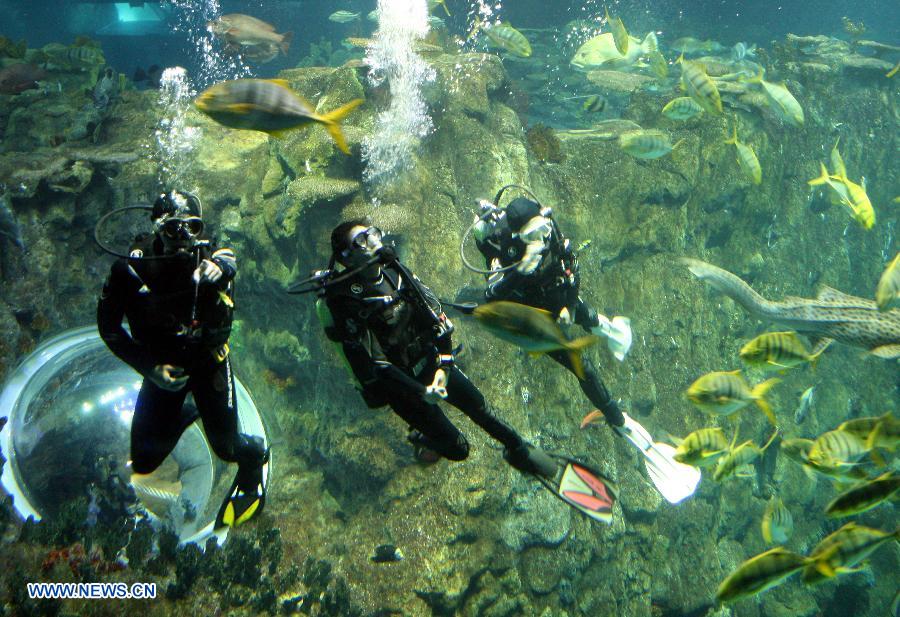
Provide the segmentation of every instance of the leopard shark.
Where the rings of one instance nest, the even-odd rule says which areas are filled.
[[[765,298],[738,276],[714,265],[695,259],[683,258],[682,261],[695,276],[731,298],[753,316],[763,320],[780,323],[808,336],[819,346],[826,345],[833,341],[867,350],[875,356],[886,359],[900,359],[900,309],[879,311],[875,301],[850,295],[829,287],[823,287],[815,299],[788,296],[780,301],[772,301]]]

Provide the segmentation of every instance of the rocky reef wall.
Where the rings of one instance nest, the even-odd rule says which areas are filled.
[[[705,477],[697,496],[677,507],[668,506],[649,485],[637,454],[604,427],[577,428],[589,408],[572,377],[545,359],[534,360],[491,338],[465,317],[455,318],[463,368],[507,421],[540,446],[583,457],[620,483],[622,511],[608,529],[585,521],[504,464],[498,448],[460,414],[450,411],[474,446],[467,462],[423,467],[413,462],[401,420],[384,410],[366,409],[317,322],[311,297],[288,297],[285,287],[327,263],[329,230],[340,220],[363,215],[399,238],[401,255],[423,281],[446,299],[482,283],[461,266],[457,248],[477,198],[488,198],[508,182],[529,186],[553,212],[576,245],[591,240],[580,256],[583,297],[604,314],[631,316],[635,347],[623,364],[602,349],[590,352],[615,397],[654,433],[685,434],[712,422],[683,398],[685,387],[707,371],[737,369],[739,345],[766,327],[691,278],[675,257],[695,256],[738,273],[766,297],[812,296],[818,283],[870,298],[885,261],[895,253],[898,128],[897,83],[796,65],[782,73],[808,115],[803,128],[787,127],[751,108],[676,124],[658,114],[670,93],[635,93],[625,116],[643,127],[669,131],[676,149],[656,161],[637,161],[604,137],[561,135],[561,163],[542,162],[529,150],[505,69],[495,55],[466,54],[433,56],[437,79],[426,95],[436,123],[410,173],[379,191],[377,207],[361,182],[360,146],[388,92],[368,87],[358,69],[301,68],[280,75],[324,111],[363,96],[368,102],[343,125],[354,154],[341,155],[319,127],[278,138],[220,128],[191,110],[188,122],[202,129],[187,187],[200,193],[218,239],[236,248],[239,264],[233,362],[275,431],[274,481],[261,526],[280,528],[280,569],[305,567],[303,576],[277,578],[270,591],[281,603],[309,592],[333,574],[359,614],[450,615],[626,615],[636,617],[707,614],[717,583],[740,562],[764,549],[757,524],[775,485],[799,523],[791,546],[806,550],[830,529],[820,514],[829,494],[781,456],[756,477],[717,484]],[[0,172],[25,248],[0,239],[0,378],[39,340],[59,330],[93,322],[96,298],[111,261],[90,240],[96,218],[115,207],[150,200],[160,189],[150,143],[159,115],[154,93],[125,89],[90,139],[66,134],[86,101],[50,90],[0,99],[0,126],[4,127]],[[833,347],[814,371],[799,369],[785,376],[770,398],[787,436],[816,436],[849,416],[897,412],[897,366],[848,347]],[[850,176],[865,175],[880,221],[868,232],[807,186],[839,135]],[[794,583],[734,608],[734,615],[829,615],[828,604],[851,583],[808,590]],[[197,581],[193,594],[175,594],[166,614],[197,613],[215,593],[233,605],[227,614],[255,614],[278,604],[255,605],[246,598]],[[876,614],[894,594],[886,574],[899,568],[896,552],[874,555],[872,581],[852,588]],[[734,122],[763,165],[763,183],[755,187],[744,178],[725,139]],[[770,431],[762,415],[749,409],[725,424],[761,444]],[[792,424],[798,394],[814,382],[820,390],[816,411],[801,428]],[[376,545],[400,547],[404,559],[383,565],[369,560]],[[875,510],[866,523],[891,528],[890,515]],[[334,609],[317,604],[320,614],[353,614],[337,600]],[[319,559],[330,573],[317,580]]]

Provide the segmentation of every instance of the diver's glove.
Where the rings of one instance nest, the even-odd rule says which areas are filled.
[[[193,276],[193,280],[197,283],[216,283],[223,277],[223,271],[221,267],[213,261],[205,258],[194,271]]]
[[[632,333],[630,325],[630,319],[626,317],[616,316],[611,320],[602,314],[598,314],[598,325],[591,328],[593,334],[607,338],[607,343],[610,350],[619,361],[623,361],[632,344]]]
[[[522,258],[516,267],[516,269],[519,273],[527,275],[531,274],[537,269],[541,262],[545,246],[542,241],[530,243],[526,245],[525,252]]]
[[[423,399],[430,404],[435,404],[447,398],[448,394],[446,386],[447,382],[447,372],[440,368],[435,371],[434,379],[431,384],[427,386],[423,395]]]
[[[170,364],[160,364],[155,366],[146,376],[153,384],[162,389],[173,392],[181,390],[185,385],[190,377],[185,374],[184,369]]]

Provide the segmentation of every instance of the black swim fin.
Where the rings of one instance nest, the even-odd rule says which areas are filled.
[[[527,445],[527,456],[521,456],[521,452],[517,452],[518,456],[507,453],[504,458],[514,467],[532,475],[546,488],[558,498],[588,517],[606,524],[612,524],[613,508],[617,498],[618,490],[613,482],[594,469],[576,460],[563,456],[551,454],[533,446]]]
[[[232,485],[216,517],[215,528],[230,527],[236,527],[246,522],[258,514],[263,508],[265,504],[270,450],[266,450],[262,464],[250,471],[239,469]]]

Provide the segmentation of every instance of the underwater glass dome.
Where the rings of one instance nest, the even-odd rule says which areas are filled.
[[[68,330],[46,341],[31,353],[10,376],[0,396],[0,415],[9,418],[0,435],[0,446],[9,463],[3,467],[2,481],[23,519],[30,516],[38,520],[58,514],[66,504],[83,497],[91,502],[88,510],[119,506],[170,526],[182,541],[197,541],[209,535],[225,490],[222,484],[230,481],[229,468],[213,456],[208,443],[196,421],[190,425],[161,467],[150,475],[133,478],[118,462],[128,461],[130,428],[136,397],[141,385],[140,376],[110,353],[93,326]],[[240,431],[268,439],[263,421],[247,389],[236,379]]]

